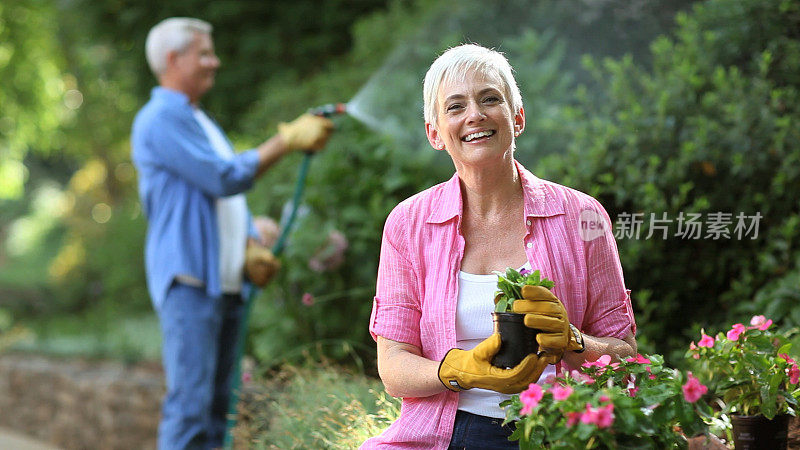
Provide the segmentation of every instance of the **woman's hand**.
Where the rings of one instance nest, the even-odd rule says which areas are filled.
[[[440,365],[438,372],[439,378],[447,388],[456,392],[473,388],[487,389],[506,394],[512,394],[519,393],[538,380],[547,365],[555,362],[556,357],[545,353],[541,357],[531,353],[515,367],[510,369],[505,369],[493,366],[490,361],[500,348],[501,340],[499,333],[494,333],[471,350],[451,349],[445,356]]]
[[[595,337],[582,333],[568,321],[566,310],[561,302],[552,292],[545,288],[536,286],[524,286],[522,290],[523,299],[516,300],[512,306],[514,312],[526,314],[525,325],[541,331],[537,335],[537,340],[542,350],[558,357],[556,363],[563,357],[565,362],[572,367],[579,367],[584,361],[594,361],[599,357],[606,354],[617,360],[627,357],[636,355],[637,347],[634,335],[630,333],[622,339],[611,337]]]
[[[575,327],[570,324],[565,307],[562,303],[549,289],[539,286],[524,285],[522,289],[522,299],[514,301],[512,306],[513,312],[525,314],[524,322],[527,327],[538,330],[537,341],[541,349],[550,354],[556,356],[559,361],[566,351],[582,352],[584,348],[583,336]]]

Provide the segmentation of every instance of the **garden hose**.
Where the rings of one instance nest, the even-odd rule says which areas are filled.
[[[251,309],[258,290],[255,286],[251,289],[245,305],[238,332],[238,337],[236,343],[236,351],[231,382],[230,395],[224,444],[225,449],[233,449],[233,438],[232,431],[236,424],[237,416],[237,408],[241,386],[241,366]],[[305,186],[309,167],[313,152],[305,152],[299,168],[298,174],[289,215],[276,243],[273,247],[272,252],[276,257],[281,255],[286,245],[287,240],[295,221]],[[310,109],[308,113],[323,117],[330,117],[334,115],[346,113],[346,104],[340,103],[333,103]]]

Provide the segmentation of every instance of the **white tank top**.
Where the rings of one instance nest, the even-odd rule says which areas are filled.
[[[240,293],[242,286],[242,276],[244,264],[248,229],[248,213],[245,194],[237,194],[232,196],[218,198],[216,202],[219,242],[219,263],[222,292],[227,294]],[[207,136],[213,148],[221,158],[228,160],[233,159],[235,155],[233,150],[225,137],[215,124],[202,110],[195,108],[193,112],[195,117]]]
[[[493,333],[493,324],[491,314],[494,310],[494,299],[497,288],[497,276],[493,274],[487,275],[472,274],[459,271],[459,292],[456,319],[456,330],[457,348],[470,350]],[[459,392],[459,400],[458,409],[478,415],[496,418],[505,418],[505,412],[499,407],[499,403],[510,398],[510,395],[503,394],[489,390],[474,388]],[[548,365],[539,380],[540,385],[549,374],[556,374],[554,365]],[[530,263],[526,263],[522,268],[530,270]]]

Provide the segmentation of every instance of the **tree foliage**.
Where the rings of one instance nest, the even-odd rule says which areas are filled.
[[[108,43],[120,51],[119,57],[130,63],[138,76],[134,91],[139,99],[147,98],[151,87],[157,83],[146,66],[144,47],[147,33],[152,26],[167,17],[184,16],[200,18],[212,24],[215,48],[221,60],[222,68],[214,90],[204,98],[204,105],[226,129],[238,129],[238,122],[255,101],[254,89],[286,76],[302,79],[320,71],[326,62],[346,52],[351,44],[349,28],[355,18],[384,6],[387,0],[304,2],[285,0],[273,0],[269,2],[256,2],[241,0],[210,2],[202,0],[185,0],[156,3],[146,0],[75,0],[69,9],[73,12],[82,11],[82,20],[91,22],[94,37]]]
[[[798,119],[798,83],[800,7],[796,2],[717,0],[696,5],[690,14],[679,14],[674,38],[661,37],[652,44],[653,70],[646,70],[627,57],[619,59],[587,59],[587,65],[604,88],[602,96],[587,96],[581,105],[585,119],[573,122],[573,139],[566,154],[551,158],[543,167],[561,181],[598,197],[614,218],[623,213],[644,213],[643,238],[619,240],[627,282],[634,292],[642,334],[663,344],[674,343],[687,328],[686,318],[701,318],[705,323],[742,309],[762,286],[793,267],[799,234],[787,231],[798,221],[798,172],[790,162],[800,157]],[[739,213],[762,216],[757,237],[715,239],[704,230],[700,239],[683,239],[675,235],[677,223],[673,223],[667,238],[643,239],[649,233],[650,213],[675,219],[682,213],[700,213],[705,218],[716,212],[731,213],[731,235]]]
[[[0,165],[0,200],[21,197],[27,173],[22,161],[29,150],[49,151],[56,148],[59,126],[66,109],[61,101],[66,87],[60,76],[61,63],[56,36],[56,11],[50,2],[35,0],[21,0],[11,3],[0,4]]]

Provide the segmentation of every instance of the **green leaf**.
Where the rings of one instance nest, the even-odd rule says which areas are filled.
[[[516,270],[512,268],[507,268],[506,273],[506,278],[513,283],[519,283],[522,279],[521,274]]]
[[[495,306],[495,312],[509,312],[511,308],[508,297],[504,295],[504,296],[500,298]]]

